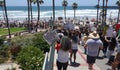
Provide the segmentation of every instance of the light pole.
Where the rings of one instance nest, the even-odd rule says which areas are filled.
[[[97,23],[98,25],[99,15],[99,13],[98,15],[99,11],[99,4],[100,0],[98,0],[97,11]]]
[[[107,12],[107,8],[108,0],[106,0],[106,4],[105,11],[105,21],[106,23]]]
[[[55,24],[55,0],[52,1],[53,5],[53,21],[52,30]]]

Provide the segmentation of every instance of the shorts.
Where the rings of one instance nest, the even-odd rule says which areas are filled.
[[[90,64],[94,64],[96,60],[96,56],[91,56],[87,55],[87,63]]]
[[[72,53],[77,53],[78,49],[72,49]]]

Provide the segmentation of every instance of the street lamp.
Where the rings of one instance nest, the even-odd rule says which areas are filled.
[[[107,12],[107,8],[108,0],[106,0],[106,4],[105,11],[105,21],[106,23]]]
[[[97,23],[98,25],[98,20],[99,18],[98,19],[99,15],[98,12],[99,14],[99,4],[100,0],[98,0],[97,11]]]
[[[53,21],[52,30],[55,24],[55,0],[52,0],[53,8]]]

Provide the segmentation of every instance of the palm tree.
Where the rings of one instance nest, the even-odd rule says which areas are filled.
[[[31,32],[30,23],[30,0],[27,0],[28,8],[28,26],[29,34]]]
[[[3,0],[0,0],[0,7],[3,7],[4,5],[4,4]]]
[[[119,9],[118,13],[117,24],[119,22],[119,18],[120,10],[120,0],[119,0],[115,3],[118,5]]]
[[[68,4],[69,3],[65,0],[62,2],[62,6],[64,7],[64,11],[65,21],[66,19],[66,8]]]
[[[31,20],[31,24],[33,19],[32,8],[32,4],[33,0],[30,0],[30,10]]]
[[[40,4],[44,3],[44,1],[42,0],[34,0],[34,4],[38,3],[37,4],[38,14],[37,23],[37,27],[38,29],[38,26],[40,18]],[[37,29],[35,30],[37,31]]]
[[[105,25],[107,24],[103,21],[105,21],[105,12],[104,14],[105,10],[105,6],[104,8],[105,4],[104,5],[105,1],[106,0],[103,0],[103,4],[102,9],[103,7],[102,19],[102,24]]]
[[[0,0],[0,7],[4,7],[5,15],[7,25],[8,29],[9,38],[11,38],[10,27],[8,20],[7,11],[6,4],[6,0]]]
[[[75,17],[77,7],[78,9],[78,4],[74,2],[72,5],[72,7],[74,10],[74,19]]]
[[[99,6],[100,0],[98,0],[98,5],[96,6],[97,8],[97,23],[98,25],[98,21],[99,17],[98,19],[99,15],[98,12],[99,14]]]
[[[4,5],[3,1],[0,1],[0,6],[2,10],[4,19],[5,21],[5,14],[4,9]]]

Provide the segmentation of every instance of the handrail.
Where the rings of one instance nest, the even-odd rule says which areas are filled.
[[[54,51],[55,53],[54,43],[50,48],[50,52],[48,54],[46,53],[43,66],[42,69],[43,70],[53,70],[54,60]]]
[[[48,62],[48,52],[46,52],[44,62],[42,69],[43,70],[48,70],[46,69],[47,67],[46,66]]]

